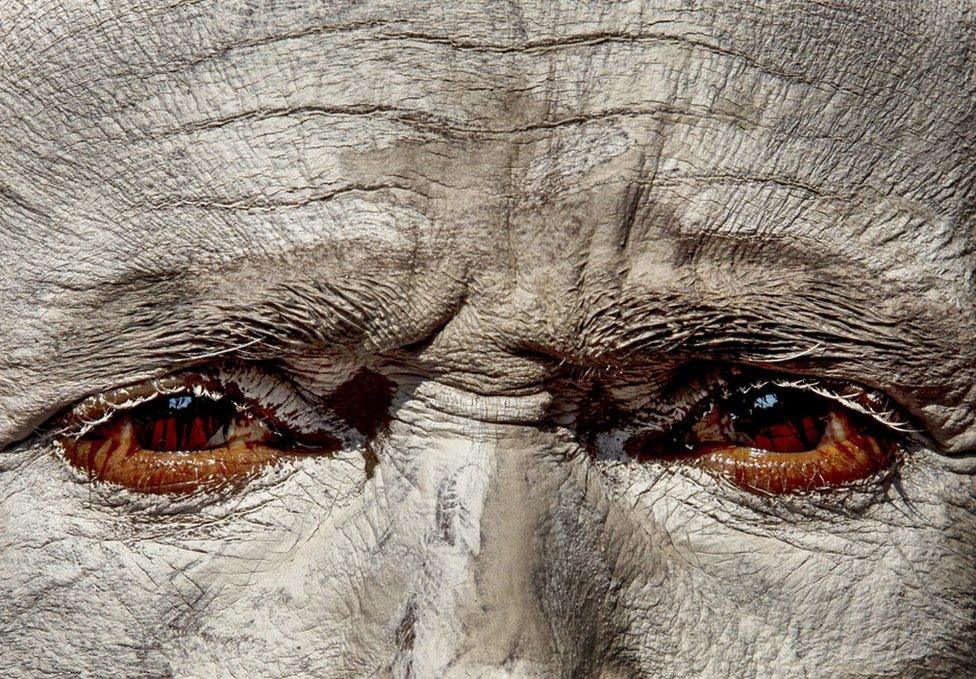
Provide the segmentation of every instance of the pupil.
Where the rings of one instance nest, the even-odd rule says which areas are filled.
[[[168,402],[169,400],[168,406],[169,410],[173,411],[178,410],[183,410],[189,407],[193,402],[193,396],[188,395],[169,397]]]
[[[155,399],[136,409],[131,416],[139,446],[146,450],[165,452],[205,450],[221,445],[226,441],[227,431],[236,411],[233,403],[227,399],[218,399],[190,394],[177,394]]]
[[[824,435],[827,420],[828,408],[824,399],[793,389],[786,389],[768,385],[757,389],[748,390],[731,396],[726,403],[725,411],[730,418],[732,443],[775,452],[802,452],[815,449]]]

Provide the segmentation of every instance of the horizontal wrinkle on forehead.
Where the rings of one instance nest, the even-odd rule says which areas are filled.
[[[516,13],[472,3],[432,12],[422,4],[393,12],[381,2],[348,7],[302,8],[241,14],[234,9],[196,2],[192,9],[109,6],[103,14],[83,8],[51,12],[50,22],[74,29],[45,35],[39,18],[18,17],[14,27],[38,38],[37,56],[17,75],[71,108],[41,106],[31,127],[70,147],[61,150],[65,172],[85,172],[53,187],[55,199],[41,197],[43,168],[26,167],[4,192],[18,197],[20,220],[33,209],[52,216],[47,225],[83,224],[93,231],[117,229],[122,241],[134,230],[150,241],[163,211],[220,233],[215,243],[262,223],[253,213],[242,220],[225,213],[279,209],[264,220],[285,224],[279,243],[309,238],[310,224],[350,229],[351,213],[379,200],[378,192],[453,192],[455,203],[488,193],[530,203],[562,191],[578,193],[582,165],[606,172],[607,147],[653,146],[652,138],[667,139],[651,162],[654,186],[665,187],[688,180],[733,183],[767,180],[822,193],[865,180],[873,167],[885,167],[884,187],[918,179],[916,166],[937,158],[948,172],[972,166],[939,149],[947,138],[957,147],[968,99],[944,84],[954,71],[933,66],[900,74],[899,85],[933,103],[923,120],[908,119],[914,98],[879,95],[876,81],[887,75],[862,54],[865,41],[899,55],[897,46],[878,37],[892,17],[867,10],[855,25],[844,25],[843,14],[796,7],[795,25],[776,26],[801,47],[814,46],[800,29],[823,30],[837,24],[836,62],[812,49],[806,71],[769,47],[762,4],[741,10],[741,27],[705,20],[731,8],[722,2],[706,3],[696,12],[668,2],[647,3],[645,23],[615,4],[595,4],[585,11],[526,1]],[[960,30],[947,15],[905,8],[928,51]],[[887,136],[925,132],[911,163],[877,154],[892,147]],[[471,212],[439,215],[411,226],[450,232],[452,219],[470,228]],[[491,127],[519,131],[515,152],[478,134]],[[85,61],[71,58],[104,35],[111,36],[111,47]],[[678,54],[695,66],[699,78],[687,78],[669,65]],[[113,123],[86,137],[89,115]],[[11,139],[19,161],[30,162],[29,146]],[[831,72],[846,59],[867,59],[863,67]],[[153,34],[141,35],[131,27],[153,18]],[[83,188],[82,199],[70,204],[66,184]],[[64,198],[70,220],[49,210]],[[349,191],[362,198],[356,208],[341,200]],[[437,164],[436,159],[453,153],[465,161]],[[343,202],[341,218],[323,204]],[[136,246],[158,258],[165,248]],[[906,118],[912,129],[888,129]],[[516,157],[542,153],[541,163]],[[673,192],[688,203],[694,199],[676,187]],[[212,30],[192,30],[204,18]],[[731,197],[749,203],[741,189]],[[101,247],[82,236],[83,246]],[[51,111],[71,112],[64,120]],[[474,134],[458,136],[456,126]]]
[[[458,8],[430,13],[423,5],[392,13],[381,3],[364,3],[345,11],[309,8],[239,14],[202,5],[154,18],[154,33],[142,36],[132,28],[152,10],[115,7],[99,20],[87,11],[49,17],[76,28],[53,49],[42,48],[49,36],[40,34],[42,58],[29,59],[17,76],[54,98],[65,98],[63,110],[35,101],[18,103],[26,116],[35,105],[34,128],[69,147],[57,149],[76,182],[142,205],[205,204],[227,208],[311,199],[345,182],[376,185],[378,176],[353,178],[336,149],[381,148],[401,139],[459,139],[457,132],[493,129],[544,132],[602,121],[655,123],[680,145],[691,135],[704,152],[725,147],[743,150],[711,175],[740,178],[750,159],[775,176],[798,174],[796,167],[776,167],[766,152],[792,141],[776,136],[776,128],[797,126],[797,132],[821,141],[805,146],[807,165],[828,179],[850,141],[857,149],[880,146],[892,120],[901,120],[912,97],[874,97],[869,80],[886,76],[882,68],[848,68],[840,74],[831,71],[860,55],[865,40],[876,41],[887,16],[861,16],[856,26],[842,25],[835,64],[802,35],[796,37],[809,56],[808,73],[766,46],[762,10],[742,12],[741,36],[722,22],[695,26],[725,5],[709,2],[699,13],[665,3],[648,3],[648,26],[635,25],[630,11],[608,4],[587,13],[523,2],[520,14],[460,2]],[[946,73],[925,69],[925,87],[940,87],[938,110],[943,122],[913,121],[935,141],[955,139],[966,97],[951,96]],[[824,30],[823,10],[804,13],[798,6],[795,31],[805,25]],[[697,78],[686,78],[670,65],[679,57],[696,69]],[[902,87],[920,87],[915,71],[900,75]],[[934,13],[915,27],[922,36],[939,17]],[[98,136],[87,134],[90,123],[108,119]],[[39,27],[22,17],[14,25],[28,32]],[[103,30],[113,37],[108,50],[97,40]],[[71,59],[86,48],[97,53],[91,59]],[[205,18],[212,30],[199,32],[192,27]],[[919,162],[940,153],[934,152],[913,154]],[[791,178],[799,184],[817,184],[803,176]],[[183,139],[162,139],[183,130]],[[48,109],[71,114],[66,121]],[[864,40],[847,35],[856,28]],[[807,113],[820,106],[820,117]]]

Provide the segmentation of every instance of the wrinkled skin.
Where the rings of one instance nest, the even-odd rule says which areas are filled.
[[[976,676],[976,254],[976,8],[970,2],[528,2],[98,3],[37,0],[0,9],[0,649],[0,675],[7,677],[441,677],[959,677]],[[866,498],[758,498],[704,474],[673,473],[588,453],[578,432],[572,373],[637,383],[657,403],[658,387],[697,361],[763,366],[788,374],[842,379],[880,389],[900,404],[925,435],[908,450],[895,482]],[[44,423],[81,398],[219,356],[270,364],[313,393],[327,394],[362,366],[384,375],[397,390],[369,447],[378,462],[367,475],[361,448],[290,464],[227,496],[147,499],[89,484],[55,455]]]

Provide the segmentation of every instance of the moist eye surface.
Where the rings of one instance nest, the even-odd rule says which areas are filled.
[[[301,393],[299,387],[267,366],[256,366],[239,360],[194,368],[88,397],[60,418],[57,445],[63,459],[93,482],[103,482],[141,493],[180,494],[239,487],[272,467],[310,457],[330,458],[343,449],[359,448],[379,432],[394,392],[387,380],[362,370],[329,394],[313,399]],[[368,474],[373,462],[364,454],[364,468]]]
[[[136,439],[141,448],[148,451],[180,451],[212,449],[226,445],[236,408],[228,398],[218,398],[186,392],[167,396],[161,396],[135,409],[130,416],[132,420]]]
[[[825,434],[828,420],[829,410],[824,399],[793,389],[784,389],[771,384],[762,387],[749,389],[735,393],[725,400],[720,408],[725,414],[728,440],[738,445],[772,452],[797,453],[815,449]]]
[[[643,405],[630,409],[609,397],[597,398],[585,412],[600,414],[581,419],[581,427],[596,426],[596,430],[581,432],[595,446],[594,453],[606,452],[609,459],[628,460],[640,464],[693,467],[706,471],[745,490],[766,494],[794,494],[866,485],[886,479],[897,467],[906,441],[886,415],[899,412],[887,398],[852,383],[821,382],[813,378],[798,378],[737,367],[704,367],[697,373],[686,374],[656,395],[642,396]]]

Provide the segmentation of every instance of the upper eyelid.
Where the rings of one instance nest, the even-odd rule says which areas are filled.
[[[107,422],[120,413],[131,410],[165,395],[178,393],[188,389],[187,385],[169,387],[155,387],[155,379],[146,384],[152,389],[130,396],[123,396],[117,401],[108,400],[111,396],[124,394],[126,390],[132,389],[132,386],[123,387],[107,392],[90,395],[69,408],[58,420],[60,426],[53,433],[57,435],[70,436],[82,436],[96,427]],[[198,384],[188,387],[199,395],[206,395],[216,398],[222,398],[228,396],[218,390],[201,388]],[[87,415],[96,415],[92,419],[88,419]]]
[[[827,383],[812,377],[806,377],[790,379],[769,376],[744,383],[741,388],[747,388],[764,384],[772,384],[779,387],[799,390],[816,395],[829,400],[857,413],[867,416],[894,432],[904,435],[916,435],[925,434],[924,430],[911,427],[907,418],[900,417],[896,408],[879,409],[868,406],[855,400],[855,396],[862,395],[888,402],[890,398],[875,391],[854,383],[847,384],[860,390],[858,394],[846,395],[830,387]]]
[[[279,412],[281,404],[265,403],[242,387],[242,381],[221,378],[220,366],[205,366],[199,369],[186,369],[139,383],[120,387],[84,398],[56,419],[60,427],[48,432],[57,435],[80,436],[117,415],[166,394],[192,389],[196,393],[217,398],[232,398],[242,407],[252,406],[276,420],[287,426],[290,420]],[[890,399],[876,391],[852,382],[842,383],[859,391],[852,394],[842,393],[827,382],[811,376],[793,377],[767,373],[753,376],[724,374],[720,371],[705,380],[707,395],[680,408],[683,412],[673,424],[678,427],[707,403],[713,402],[732,389],[747,389],[768,384],[812,393],[872,419],[893,432],[904,435],[924,435],[926,431],[910,427],[910,422],[895,408],[872,408],[854,400],[859,394],[878,398],[883,403],[890,403]],[[304,404],[309,404],[312,399],[288,378],[254,366],[245,366],[246,374],[272,380]],[[242,395],[239,399],[226,388],[232,385]],[[97,416],[85,418],[86,413]]]
[[[893,434],[929,444],[930,436],[926,430],[915,427],[903,408],[887,394],[856,382],[840,379],[827,379],[809,375],[791,375],[749,366],[714,365],[699,372],[690,383],[694,386],[663,392],[670,395],[662,401],[671,404],[666,411],[650,406],[656,399],[649,395],[642,396],[639,403],[632,403],[623,410],[639,430],[655,430],[663,433],[679,431],[712,405],[720,402],[735,390],[744,390],[769,385],[789,389],[796,389],[825,399],[838,406],[869,418]],[[862,396],[865,403],[854,400]]]
[[[183,370],[134,384],[127,385],[87,396],[69,408],[57,418],[57,427],[50,433],[55,435],[79,437],[124,412],[129,411],[162,396],[188,391],[217,399],[228,398],[236,402],[239,409],[250,407],[259,409],[262,415],[268,415],[287,424],[279,406],[264,402],[248,390],[238,381],[218,375],[219,370],[203,368]],[[260,377],[273,380],[278,385],[284,385],[287,381],[261,370]],[[302,394],[290,384],[286,384],[291,396],[305,400]],[[239,392],[239,396],[231,392]]]

